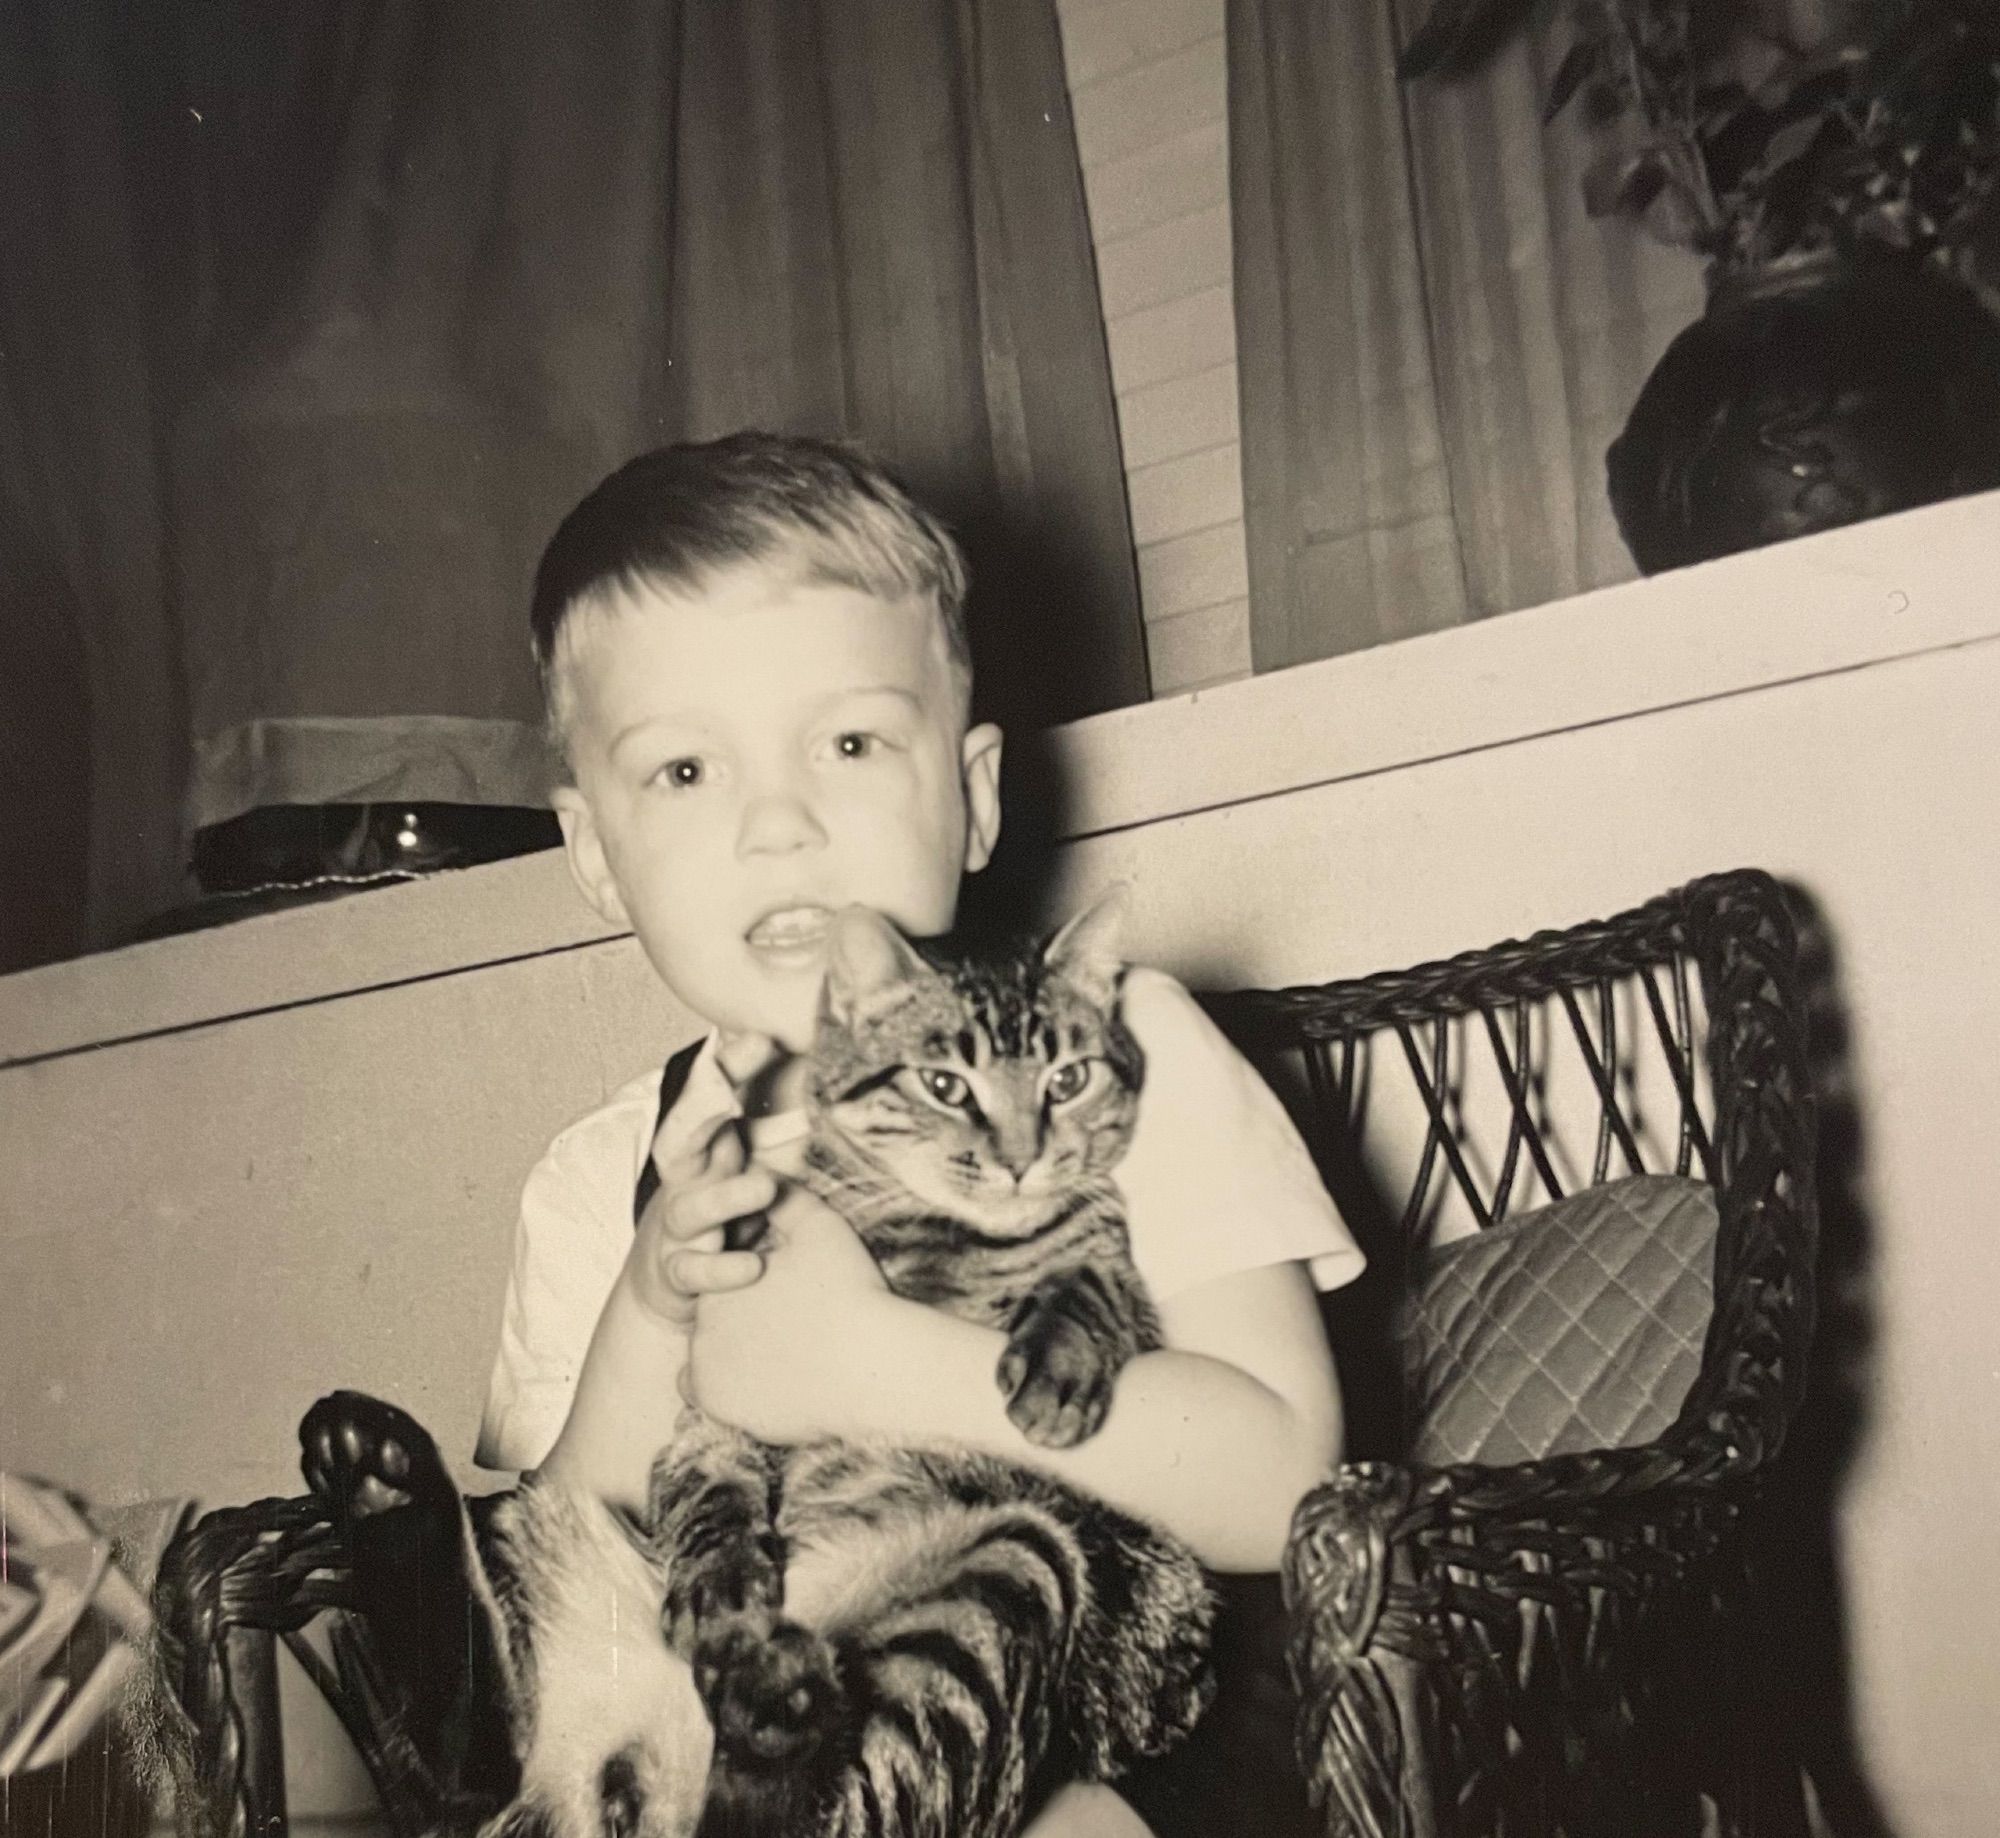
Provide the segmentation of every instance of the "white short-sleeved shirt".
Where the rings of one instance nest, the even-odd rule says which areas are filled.
[[[1271,1091],[1178,983],[1158,971],[1134,968],[1123,981],[1120,1013],[1147,1057],[1133,1139],[1115,1173],[1126,1207],[1132,1258],[1152,1297],[1162,1301],[1221,1277],[1282,1262],[1304,1261],[1319,1289],[1337,1288],[1360,1274],[1364,1257],[1335,1211],[1301,1139]],[[500,1336],[475,1458],[483,1468],[530,1469],[545,1459],[567,1417],[586,1349],[633,1240],[633,1190],[652,1144],[662,1074],[654,1069],[558,1136],[525,1183]],[[737,1112],[735,1093],[717,1062],[712,1036],[698,1056],[662,1131],[658,1159],[668,1161],[689,1141]]]

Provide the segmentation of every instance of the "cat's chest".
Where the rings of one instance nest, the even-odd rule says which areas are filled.
[[[1051,1208],[1051,1220],[1029,1219],[1003,1235],[982,1229],[981,1223],[926,1208],[870,1171],[860,1176],[850,1162],[816,1141],[806,1159],[805,1184],[846,1218],[880,1268],[890,1289],[900,1296],[976,1320],[1003,1323],[1019,1295],[1064,1258],[1046,1228],[1064,1208]]]
[[[1028,1234],[1019,1239],[987,1240],[960,1221],[913,1211],[856,1222],[856,1229],[895,1294],[988,1326],[1007,1327],[1019,1303],[1042,1280],[1073,1260],[1041,1234]]]
[[[996,1257],[901,1245],[872,1249],[890,1289],[906,1299],[935,1307],[979,1324],[1004,1329],[1009,1327],[1021,1301],[1051,1269],[1047,1260],[1029,1257]]]

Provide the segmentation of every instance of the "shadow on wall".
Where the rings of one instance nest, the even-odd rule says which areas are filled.
[[[1053,752],[1038,731],[1008,729],[1002,757],[1002,822],[999,842],[987,867],[964,882],[957,929],[968,937],[987,940],[1032,934],[1041,924],[1042,899],[1051,883],[1056,855],[1071,807],[1070,795]]]
[[[1789,883],[1786,890],[1798,928],[1800,985],[1807,1007],[1810,1057],[1818,1109],[1817,1174],[1819,1216],[1818,1311],[1807,1389],[1751,1533],[1772,1647],[1769,1670],[1781,1697],[1774,1712],[1786,1718],[1816,1791],[1826,1830],[1835,1838],[1892,1838],[1892,1828],[1870,1783],[1854,1725],[1851,1653],[1844,1596],[1841,1527],[1843,1498],[1853,1462],[1866,1436],[1874,1389],[1873,1226],[1864,1196],[1866,1133],[1857,1102],[1837,949],[1824,915],[1809,892]]]

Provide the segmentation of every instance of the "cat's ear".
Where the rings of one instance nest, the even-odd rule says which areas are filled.
[[[884,998],[929,971],[924,959],[888,919],[868,907],[856,905],[843,909],[833,921],[828,938],[821,1013],[837,1021],[851,1021],[880,1007]]]
[[[1112,999],[1125,964],[1120,945],[1130,901],[1129,885],[1119,881],[1056,933],[1042,952],[1044,963],[1079,985],[1097,1001],[1107,1003]]]

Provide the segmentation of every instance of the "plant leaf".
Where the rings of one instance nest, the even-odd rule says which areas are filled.
[[[1700,248],[1705,228],[1681,187],[1665,184],[1663,188],[1643,211],[1645,228],[1656,239],[1671,246],[1687,248]]]
[[[1542,119],[1545,126],[1553,121],[1583,85],[1596,75],[1601,59],[1602,46],[1586,38],[1573,45],[1558,68],[1543,110]]]
[[[1778,67],[1756,88],[1755,99],[1759,105],[1774,114],[1785,113],[1792,105],[1822,107],[1854,88],[1857,71],[1865,54],[1851,46],[1839,46]]]
[[[1602,78],[1586,86],[1583,105],[1586,117],[1592,126],[1600,128],[1615,120],[1626,111],[1628,97],[1617,81]]]
[[[1667,185],[1668,173],[1664,163],[1655,158],[1643,159],[1628,177],[1617,199],[1615,208],[1635,213],[1644,213]]]
[[[1608,216],[1624,211],[1642,212],[1667,184],[1668,169],[1655,148],[1646,147],[1635,150],[1616,149],[1594,161],[1584,174],[1582,184],[1587,211],[1593,216]]]
[[[1726,81],[1704,85],[1696,89],[1693,97],[1697,128],[1705,132],[1717,130],[1750,104],[1749,93],[1740,82]]]
[[[1789,123],[1773,132],[1766,143],[1751,183],[1759,177],[1765,180],[1809,151],[1825,127],[1825,116],[1816,113]]]

